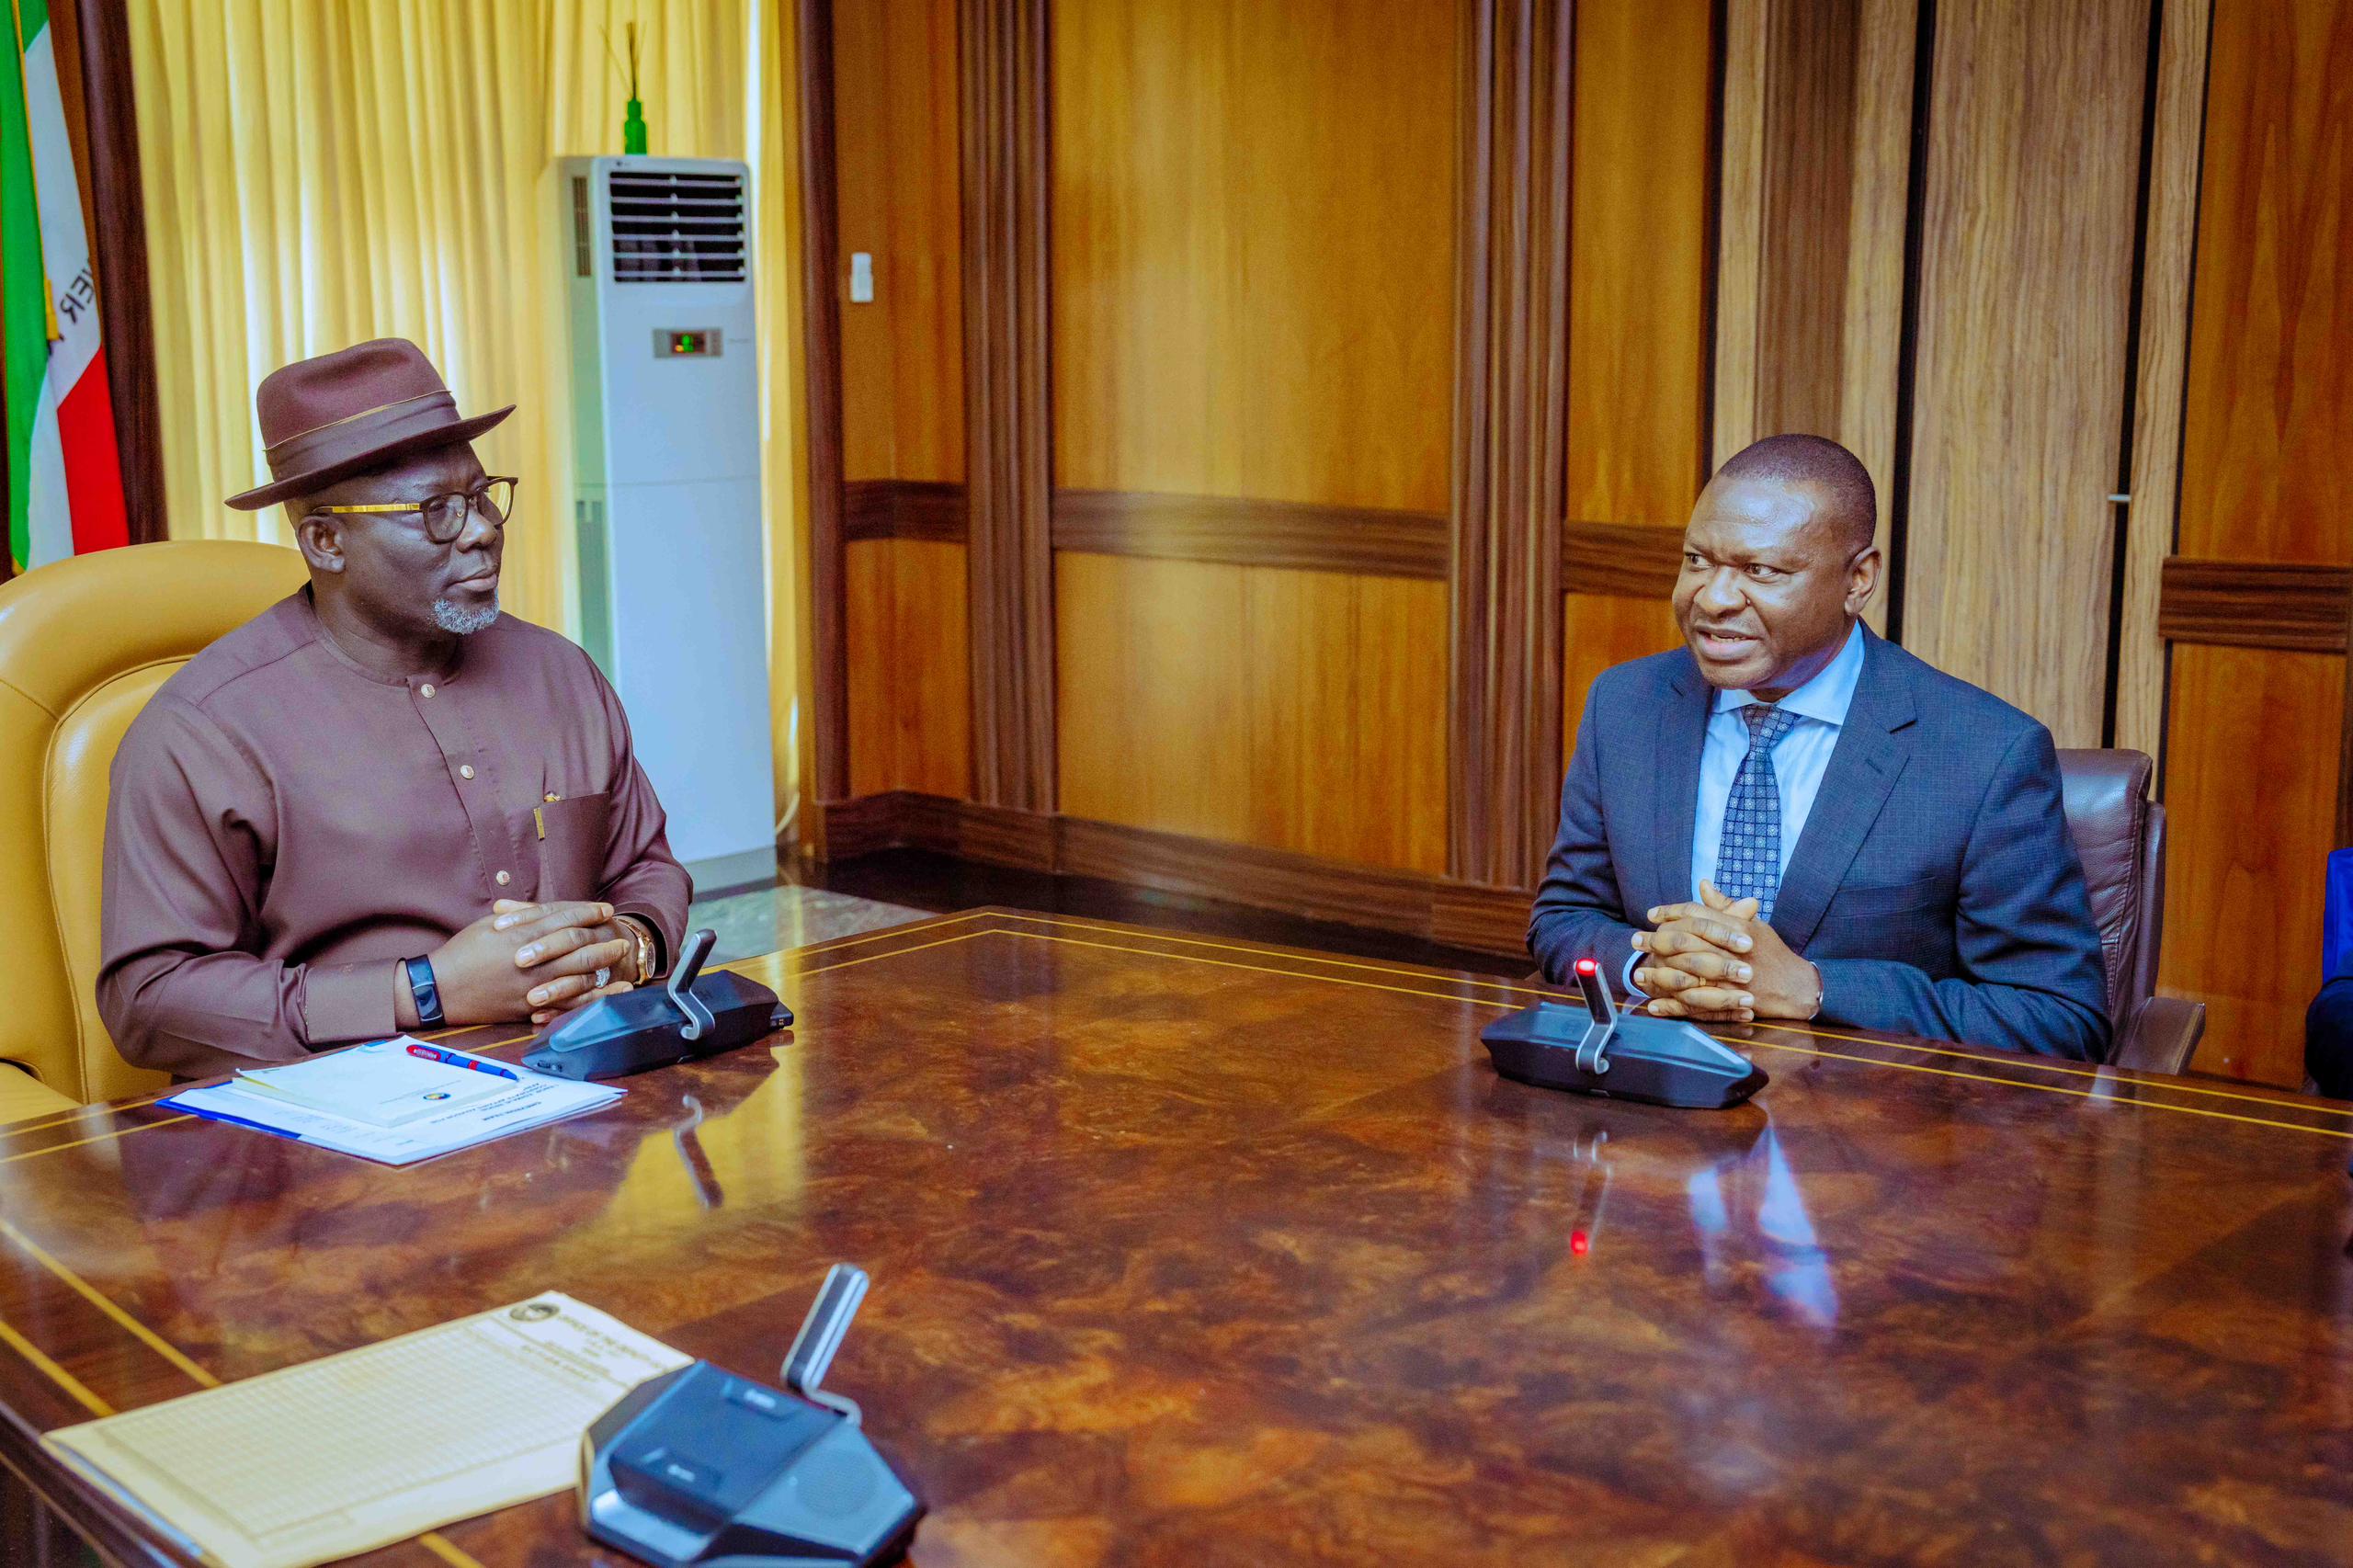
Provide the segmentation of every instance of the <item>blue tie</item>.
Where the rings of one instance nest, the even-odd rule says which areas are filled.
[[[1773,914],[1780,873],[1780,809],[1778,783],[1771,758],[1772,749],[1794,724],[1797,716],[1767,704],[1748,704],[1737,710],[1751,730],[1749,748],[1735,776],[1728,796],[1713,881],[1732,900],[1753,896],[1760,900],[1756,918],[1768,924]]]

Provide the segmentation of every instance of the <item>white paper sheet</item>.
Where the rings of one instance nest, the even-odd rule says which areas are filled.
[[[518,1075],[507,1093],[393,1127],[381,1127],[328,1113],[229,1083],[185,1090],[162,1103],[213,1119],[243,1125],[389,1165],[404,1165],[563,1119],[611,1103],[625,1092],[617,1086],[557,1078],[505,1063]]]
[[[305,1568],[574,1485],[585,1429],[632,1387],[690,1359],[564,1294],[550,1291],[531,1301],[172,1401],[53,1432],[44,1439],[57,1452],[223,1568]]]
[[[519,1075],[519,1069],[491,1062],[495,1071],[456,1065],[445,1059],[483,1063],[483,1058],[436,1046],[404,1035],[312,1056],[304,1061],[267,1068],[242,1070],[233,1080],[240,1088],[380,1128],[403,1126],[445,1110],[475,1105],[504,1093]]]

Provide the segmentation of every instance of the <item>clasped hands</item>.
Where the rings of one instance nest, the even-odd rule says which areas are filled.
[[[429,956],[446,1018],[453,1026],[528,1019],[537,1026],[604,996],[628,992],[638,980],[635,940],[608,903],[592,902],[527,903],[499,899],[490,914],[462,928]],[[605,984],[597,983],[599,971],[607,971]]]
[[[1821,1007],[1822,982],[1818,969],[1790,949],[1772,926],[1756,918],[1760,905],[1756,898],[1730,899],[1708,881],[1700,883],[1702,901],[1654,907],[1646,915],[1656,929],[1633,934],[1632,946],[1648,957],[1633,972],[1633,983],[1649,998],[1644,1009],[1654,1016],[1705,1022],[1749,1022],[1758,1018],[1812,1018]]]

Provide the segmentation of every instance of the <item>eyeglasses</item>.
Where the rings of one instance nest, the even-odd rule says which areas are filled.
[[[417,513],[422,517],[425,535],[435,544],[447,545],[454,542],[465,528],[470,514],[478,509],[493,528],[503,528],[510,514],[517,480],[512,477],[489,477],[471,491],[447,493],[417,501],[386,504],[322,506],[312,508],[313,513],[352,514],[383,514]]]

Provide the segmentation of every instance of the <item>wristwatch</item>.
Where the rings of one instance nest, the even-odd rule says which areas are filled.
[[[657,980],[660,959],[659,950],[647,923],[638,915],[623,915],[616,916],[617,921],[631,936],[633,941],[636,965],[635,983],[643,984]]]
[[[439,1028],[448,1022],[438,994],[438,984],[428,957],[417,956],[404,960],[420,1028]]]

